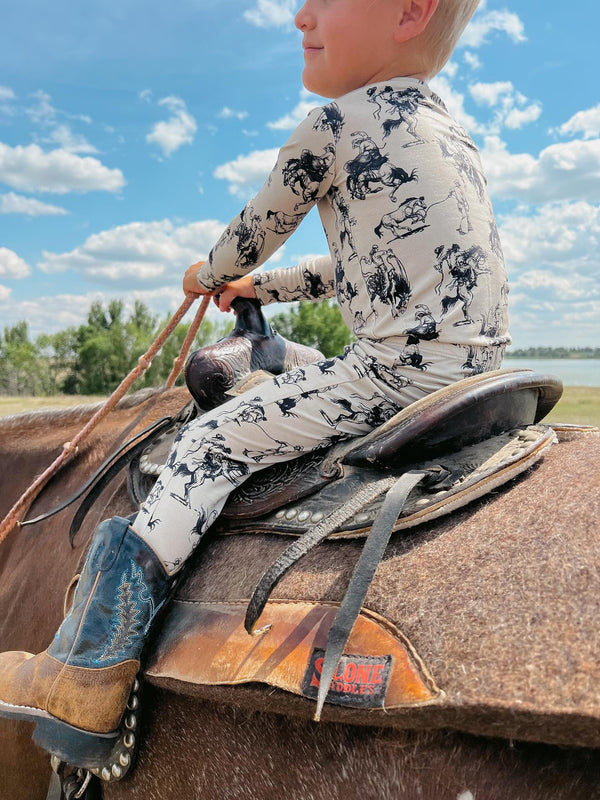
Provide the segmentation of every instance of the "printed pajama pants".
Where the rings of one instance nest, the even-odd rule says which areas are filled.
[[[435,345],[436,361],[443,368],[422,370],[409,366],[387,370],[355,344],[341,356],[298,368],[269,380],[190,422],[179,431],[166,465],[133,524],[134,529],[155,551],[170,573],[176,572],[190,555],[206,530],[217,518],[229,494],[253,473],[277,462],[288,460],[347,438],[370,432],[414,400],[463,377],[464,350],[447,346],[446,358],[440,358],[440,345]]]

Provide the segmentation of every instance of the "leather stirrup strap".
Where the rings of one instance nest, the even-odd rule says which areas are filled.
[[[320,680],[317,702],[317,707],[314,720],[319,721],[326,698],[341,657],[378,565],[383,556],[397,519],[411,491],[417,484],[430,475],[429,471],[411,471],[403,474],[389,490],[382,506],[374,522],[350,581],[342,602],[329,632]]]
[[[244,625],[247,632],[251,635],[258,633],[254,628],[274,588],[288,570],[303,556],[362,508],[392,487],[397,478],[387,477],[362,487],[352,498],[329,514],[319,523],[286,548],[283,552],[262,576],[254,591],[247,607]]]

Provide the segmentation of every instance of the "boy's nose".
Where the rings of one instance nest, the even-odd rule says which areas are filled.
[[[309,8],[309,2],[306,0],[295,16],[295,26],[302,31],[313,28],[315,23],[314,15]]]

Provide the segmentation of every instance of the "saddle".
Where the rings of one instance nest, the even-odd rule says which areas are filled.
[[[567,665],[573,654],[556,647],[547,619],[555,611],[568,619],[556,598],[557,575],[538,553],[549,545],[540,527],[541,509],[531,509],[531,497],[545,485],[534,465],[542,458],[555,471],[564,459],[554,446],[558,431],[540,422],[561,396],[562,386],[556,378],[523,370],[500,370],[464,379],[411,405],[367,436],[269,468],[251,478],[230,496],[205,548],[192,559],[145,666],[146,678],[153,684],[215,701],[234,702],[253,708],[360,724],[406,727],[453,727],[471,732],[555,743],[600,746],[597,724],[600,708],[591,710],[578,673]],[[152,486],[169,451],[174,431],[148,443],[142,455],[131,464],[129,485],[134,501],[139,504]],[[580,437],[598,431],[562,426],[559,436],[571,440],[560,447],[577,447]],[[513,564],[505,550],[516,539],[533,554]],[[227,390],[230,396],[267,376],[259,371]],[[525,680],[532,670],[547,677],[533,688]]]

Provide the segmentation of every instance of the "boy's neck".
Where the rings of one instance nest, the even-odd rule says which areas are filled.
[[[411,78],[426,81],[432,77],[423,66],[421,59],[414,57],[412,53],[405,52],[395,59],[385,68],[374,75],[372,80],[368,81],[368,84],[379,83],[396,78]]]

